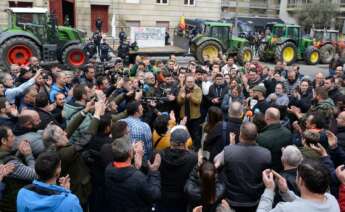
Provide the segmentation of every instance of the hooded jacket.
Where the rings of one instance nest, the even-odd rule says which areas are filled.
[[[184,187],[187,180],[190,174],[197,162],[197,156],[193,153],[187,150],[181,149],[175,149],[167,148],[160,153],[162,159],[160,167],[161,179],[161,191],[162,195],[161,199],[159,203],[166,206],[174,206],[178,205],[183,206],[187,206],[186,199],[184,195]]]
[[[68,211],[69,212],[82,212],[79,202],[78,198],[68,190],[60,186],[55,185],[51,185],[35,180],[30,188],[27,186],[21,189],[20,190],[17,197],[17,211],[20,212],[28,211],[33,212],[49,211],[60,212]],[[35,192],[36,189],[40,190],[47,194],[48,193],[52,195],[43,195]],[[35,190],[31,189],[32,187],[36,188]]]
[[[84,118],[82,123],[79,125],[78,129],[74,131],[74,132],[70,138],[70,141],[72,144],[77,142],[77,141],[81,140],[81,137],[87,132],[89,127],[91,123],[92,118],[92,114],[90,113],[86,113],[86,117]],[[63,112],[62,112],[64,117],[65,117],[67,124],[68,125],[72,119],[76,116],[78,112],[84,109],[84,106],[80,105],[76,103],[72,100],[64,105]]]
[[[152,211],[152,204],[160,198],[161,194],[160,173],[157,171],[149,171],[146,176],[140,171],[133,167],[116,168],[111,164],[109,164],[106,169],[105,174],[105,182],[106,190],[105,188],[107,207],[108,211],[117,212],[147,212]]]

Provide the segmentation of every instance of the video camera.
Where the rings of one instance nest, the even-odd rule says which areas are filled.
[[[149,103],[154,102],[158,104],[162,104],[168,101],[168,98],[166,97],[142,97],[140,101],[143,104],[151,104]]]

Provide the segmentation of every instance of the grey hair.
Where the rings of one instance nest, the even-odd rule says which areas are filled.
[[[48,124],[48,125],[44,130],[42,134],[42,138],[44,142],[44,145],[47,147],[52,146],[50,145],[56,144],[59,138],[56,136],[55,132],[59,127],[57,125],[53,124]]]
[[[296,167],[302,162],[303,158],[303,156],[301,152],[297,147],[293,145],[288,145],[290,146],[286,146],[282,151],[282,155],[281,160],[288,164],[289,166]]]
[[[125,162],[130,156],[130,152],[132,151],[133,147],[128,136],[124,136],[114,140],[112,144],[112,149],[114,157],[114,160],[117,162]]]

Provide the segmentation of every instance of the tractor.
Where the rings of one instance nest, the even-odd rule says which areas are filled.
[[[202,28],[202,33],[200,33],[193,38],[192,37],[190,49],[192,54],[196,57],[198,61],[203,62],[207,60],[212,60],[218,57],[223,53],[230,56],[236,56],[238,62],[242,65],[252,60],[253,54],[251,48],[249,47],[249,43],[246,39],[233,36],[232,33],[232,24],[228,23],[216,22],[204,22]]]
[[[83,46],[86,33],[82,31],[70,27],[60,26],[56,26],[56,19],[53,15],[49,15],[47,9],[43,8],[10,8],[5,10],[8,14],[8,28],[0,32],[0,58],[3,62],[3,66],[7,68],[12,64],[27,65],[31,56],[36,56],[44,63],[62,62],[70,68],[81,68],[87,61],[86,53]]]
[[[312,29],[310,34],[316,48],[318,48],[320,52],[320,59],[321,63],[327,64],[331,63],[337,52],[341,57],[344,57],[344,53],[345,45],[344,40],[340,40],[339,37],[339,31],[335,30],[321,29]]]
[[[320,54],[318,49],[313,46],[313,41],[314,40],[302,37],[301,32],[300,26],[296,25],[274,24],[272,27],[271,34],[262,39],[258,50],[258,54],[261,61],[266,61],[271,59],[275,59],[277,61],[282,61],[289,65],[293,64],[296,60],[300,59],[304,59],[307,64],[313,65],[318,64],[320,58]]]

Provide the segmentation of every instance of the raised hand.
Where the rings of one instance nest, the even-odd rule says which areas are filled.
[[[0,182],[2,181],[4,177],[8,175],[12,172],[14,171],[15,167],[16,166],[12,163],[8,163],[6,164],[0,164]]]
[[[59,178],[59,180],[60,186],[64,187],[66,189],[70,190],[70,178],[68,174],[67,176]]]
[[[157,155],[156,153],[154,161],[151,165],[151,163],[152,162],[148,161],[148,166],[150,171],[158,171],[159,168],[161,163],[161,157],[158,153]]]
[[[22,140],[18,146],[18,149],[21,154],[25,156],[31,155],[32,153],[31,147],[28,141],[27,140],[23,140],[23,142]]]
[[[263,183],[264,183],[266,188],[269,189],[274,190],[275,186],[275,183],[273,178],[273,174],[271,170],[269,169],[267,169],[263,171],[262,174]]]

